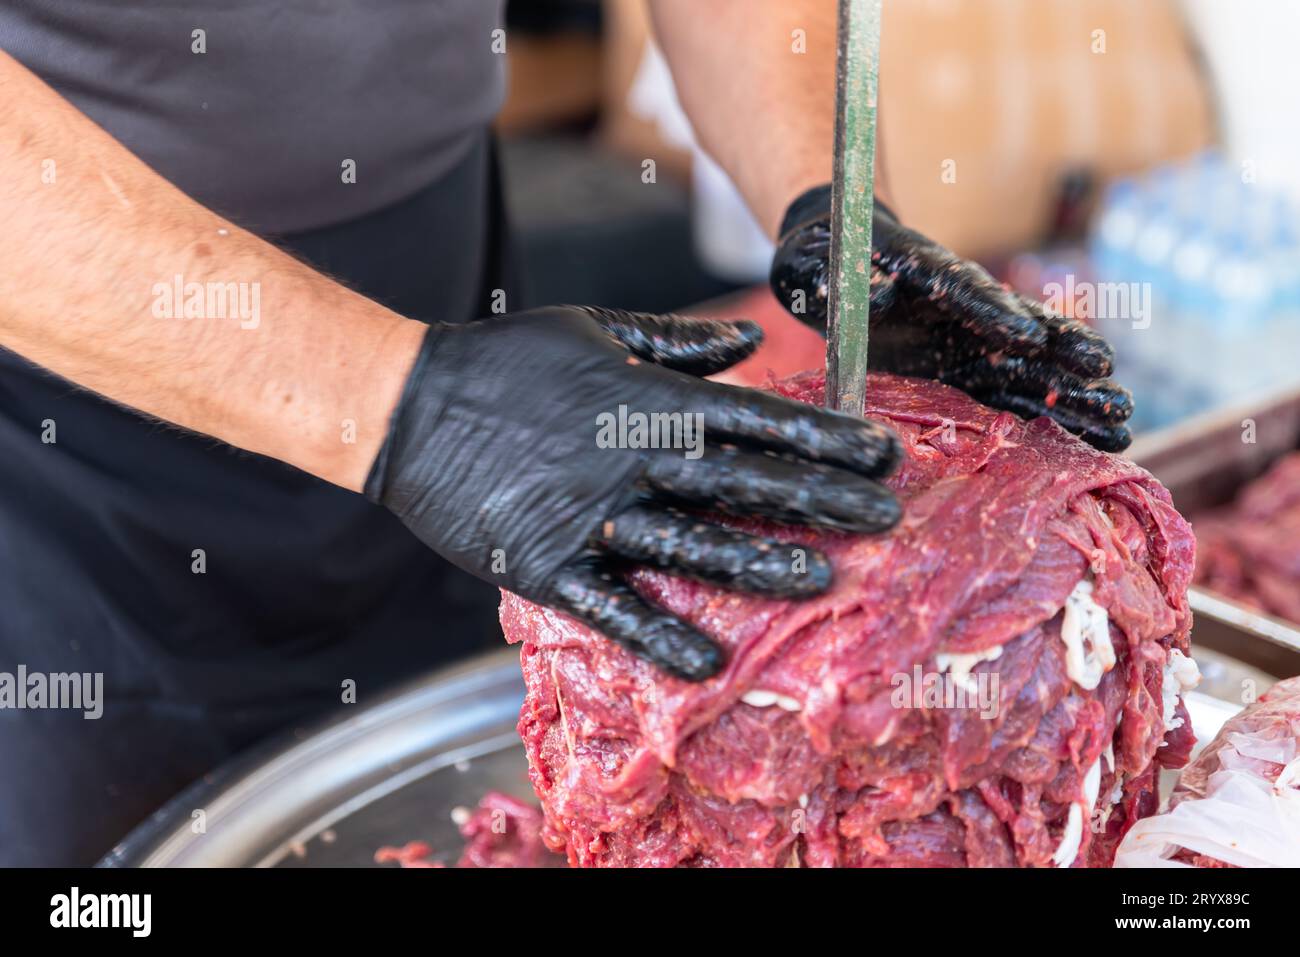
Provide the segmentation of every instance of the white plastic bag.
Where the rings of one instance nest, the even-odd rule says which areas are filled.
[[[1170,811],[1137,822],[1122,841],[1115,857],[1115,867],[1185,867],[1193,865],[1169,859],[1181,850],[1240,867],[1300,867],[1300,721],[1300,676],[1280,682],[1258,701],[1227,722],[1214,741],[1183,770],[1170,801]]]

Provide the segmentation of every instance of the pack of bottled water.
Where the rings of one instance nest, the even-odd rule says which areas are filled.
[[[1093,283],[1090,321],[1116,345],[1120,380],[1134,391],[1138,406],[1134,424],[1139,430],[1157,427],[1224,404],[1247,400],[1300,382],[1300,224],[1289,196],[1254,182],[1246,167],[1209,151],[1180,164],[1161,166],[1142,176],[1115,181],[1107,189],[1088,241]]]

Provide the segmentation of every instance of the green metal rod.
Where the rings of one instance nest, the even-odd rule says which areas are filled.
[[[827,348],[826,404],[831,408],[857,415],[863,415],[868,361],[868,331],[871,284],[871,248],[874,184],[879,50],[882,0],[839,0],[836,133],[832,195],[832,221]]]

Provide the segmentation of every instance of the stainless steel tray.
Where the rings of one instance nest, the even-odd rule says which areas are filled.
[[[530,798],[526,761],[515,728],[524,691],[517,649],[503,648],[415,683],[351,717],[330,724],[305,739],[262,749],[215,773],[172,800],[124,840],[100,864],[108,867],[259,866],[363,866],[372,864],[374,852],[381,846],[423,839],[449,864],[458,857],[463,842],[451,818],[455,806],[473,806],[488,789]],[[205,830],[195,834],[194,811],[204,811]]]
[[[1206,414],[1135,440],[1128,457],[1152,472],[1170,491],[1179,510],[1194,520],[1197,513],[1229,502],[1242,486],[1260,475],[1279,457],[1300,447],[1300,390],[1290,389],[1255,403],[1238,405]],[[1199,646],[1215,649],[1278,677],[1300,674],[1300,624],[1273,618],[1243,606],[1230,598],[1196,587],[1188,595],[1195,617],[1194,640]],[[1254,442],[1242,441],[1248,427],[1252,429]]]

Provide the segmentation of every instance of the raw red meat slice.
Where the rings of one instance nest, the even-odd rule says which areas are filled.
[[[551,857],[542,840],[543,821],[540,811],[531,805],[503,793],[492,791],[483,796],[474,810],[456,809],[464,815],[463,819],[455,815],[460,833],[466,842],[456,868],[529,868],[554,865],[560,859]],[[403,868],[440,868],[445,866],[434,858],[434,849],[424,841],[411,841],[401,847],[385,846],[375,851],[374,860],[377,864],[396,863]]]
[[[494,791],[484,795],[477,807],[458,827],[467,843],[457,864],[458,868],[527,868],[547,865],[549,854],[541,839],[542,817],[537,808],[513,797]]]
[[[1195,582],[1263,612],[1300,623],[1300,452],[1281,458],[1265,475],[1248,485],[1232,505],[1195,518],[1195,529],[1199,545]]]

